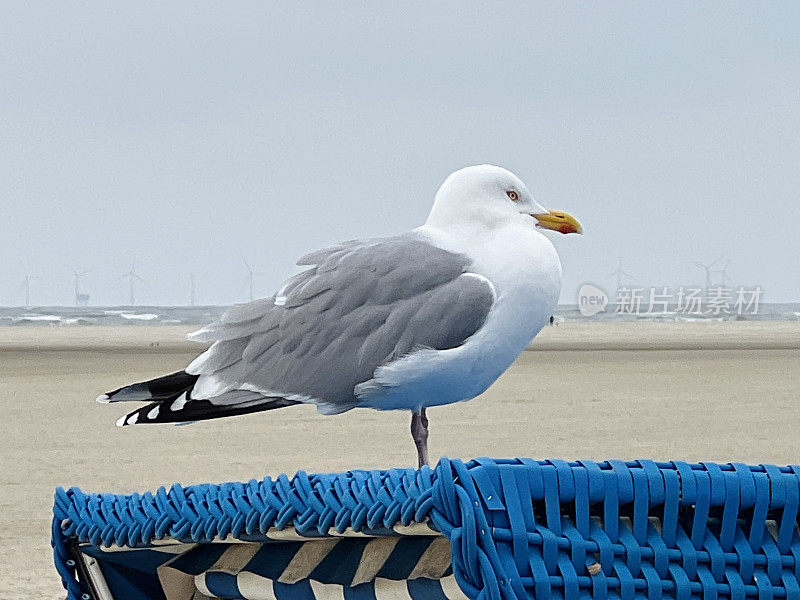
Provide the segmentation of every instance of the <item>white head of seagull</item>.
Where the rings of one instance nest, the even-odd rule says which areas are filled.
[[[440,229],[481,227],[491,229],[501,226],[512,220],[529,220],[533,217],[537,227],[554,230],[563,233],[582,233],[582,228],[576,219],[566,213],[548,210],[536,202],[524,183],[513,173],[501,167],[490,165],[479,165],[464,168],[454,172],[446,179],[436,194],[434,203],[426,223],[430,227]]]

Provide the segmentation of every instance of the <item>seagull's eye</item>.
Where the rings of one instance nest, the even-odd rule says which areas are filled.
[[[512,190],[506,192],[508,196],[511,200],[515,202],[519,200],[519,195],[516,191]]]

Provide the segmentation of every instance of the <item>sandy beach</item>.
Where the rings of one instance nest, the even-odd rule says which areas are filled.
[[[53,487],[77,485],[88,491],[125,491],[153,489],[162,484],[249,479],[298,470],[323,471],[412,465],[415,455],[408,431],[408,414],[359,410],[333,417],[318,416],[313,407],[302,407],[182,427],[164,426],[117,428],[113,425],[125,406],[101,406],[92,401],[101,392],[184,367],[202,347],[183,340],[188,328],[175,326],[133,326],[125,327],[9,327],[0,329],[0,405],[8,425],[0,441],[3,456],[0,482],[0,598],[60,598],[64,594],[51,560],[49,538]],[[494,386],[473,402],[431,410],[431,455],[467,458],[484,455],[576,459],[638,458],[786,463],[799,461],[797,393],[800,383],[800,322],[706,322],[682,323],[563,324],[547,329]]]

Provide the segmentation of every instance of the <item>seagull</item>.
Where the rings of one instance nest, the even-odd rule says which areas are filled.
[[[141,401],[149,403],[117,420],[117,425],[190,422],[276,409],[301,404],[314,404],[320,414],[335,415],[356,408],[411,411],[411,429],[420,467],[428,463],[428,408],[470,400],[484,392],[508,368],[549,320],[560,296],[562,269],[556,249],[542,230],[581,234],[582,226],[570,214],[541,207],[518,176],[500,167],[480,164],[451,173],[438,190],[426,223],[412,231],[387,237],[349,241],[307,254],[296,263],[306,269],[285,281],[275,295],[233,307],[217,321],[187,336],[191,340],[212,344],[183,370],[103,394],[97,402]]]

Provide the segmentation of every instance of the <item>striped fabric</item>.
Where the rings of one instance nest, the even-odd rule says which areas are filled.
[[[428,528],[417,529],[422,535],[392,535],[377,537],[355,534],[309,539],[288,530],[281,532],[282,541],[165,545],[143,550],[118,548],[102,550],[95,546],[86,546],[82,551],[98,560],[113,598],[124,598],[114,588],[130,593],[131,579],[144,590],[158,587],[165,600],[241,599],[260,600],[467,600],[452,574],[450,541]]]

